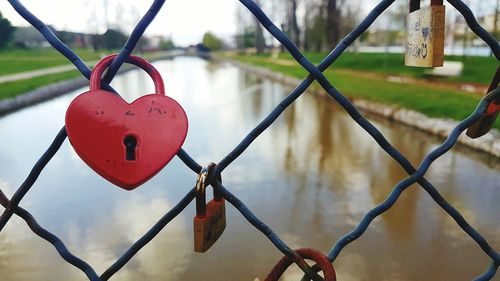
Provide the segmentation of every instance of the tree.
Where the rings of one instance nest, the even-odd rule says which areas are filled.
[[[260,23],[257,18],[252,15],[243,5],[239,5],[236,10],[237,18],[238,18],[237,25],[237,34],[235,35],[235,39],[236,45],[241,52],[245,52],[247,48],[255,48],[257,53],[264,53],[266,46],[266,39],[264,33],[263,27]],[[268,4],[275,3],[268,0],[255,0],[256,4],[262,7],[261,4]]]
[[[291,40],[298,46],[301,46],[300,33],[299,25],[298,24],[296,12],[297,10],[297,0],[288,0],[287,15],[286,21]]]
[[[325,20],[324,9],[322,9],[322,3],[317,1],[307,1],[305,4],[305,8],[308,12],[306,13],[304,23],[304,37],[303,46],[305,50],[310,51],[314,51],[318,52],[322,50],[325,44],[325,26],[326,22]]]
[[[309,0],[303,1],[306,12],[304,15],[303,38],[303,49],[310,51],[315,51],[330,50],[338,44],[341,38],[347,34],[358,24],[360,15],[362,10],[359,1],[331,0]]]
[[[163,50],[170,50],[175,48],[176,47],[175,44],[171,38],[164,38],[160,41],[159,46],[159,48]]]
[[[0,14],[0,49],[5,48],[10,41],[12,40],[15,29],[7,19],[2,16],[1,11]]]
[[[254,21],[255,23],[255,38],[256,52],[259,53],[263,53],[265,49],[265,41],[263,33],[263,28],[261,24],[257,18],[255,17]],[[260,1],[258,0],[256,0],[256,4],[260,6]]]
[[[341,12],[340,7],[343,1],[341,0],[324,0],[324,6],[326,10],[326,26],[325,30],[326,34],[326,40],[329,47],[332,48],[337,45],[340,40],[340,25],[342,20],[341,17]]]
[[[498,26],[499,14],[500,0],[497,0],[496,3],[494,18],[493,29],[492,33],[495,38],[498,38]]]
[[[210,32],[206,32],[203,37],[202,43],[208,48],[215,51],[222,49],[223,45],[223,44],[222,40],[217,37],[212,33]]]
[[[255,22],[256,31],[255,34],[255,40],[256,52],[259,53],[263,53],[265,50],[265,41],[263,33],[263,28],[259,21],[258,21],[256,17]]]

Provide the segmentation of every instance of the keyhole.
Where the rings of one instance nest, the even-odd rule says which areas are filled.
[[[124,143],[126,148],[126,152],[125,159],[128,161],[135,161],[136,159],[136,151],[137,141],[136,137],[132,135],[129,135],[124,138]]]

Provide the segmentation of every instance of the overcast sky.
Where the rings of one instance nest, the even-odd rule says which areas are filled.
[[[187,44],[199,42],[206,31],[213,31],[222,36],[226,37],[235,32],[235,14],[236,5],[240,5],[236,0],[219,0],[213,1],[201,0],[167,0],[162,9],[145,33],[152,35],[171,35],[177,44]],[[27,1],[20,1],[36,16],[47,24],[51,24],[60,30],[67,30],[83,32],[94,32],[97,27],[99,33],[105,31],[104,0],[53,0],[47,1],[35,0]],[[124,24],[123,28],[129,32],[148,9],[152,1],[139,1],[123,0],[119,1],[107,0],[108,4],[111,8],[108,17],[112,27],[118,17]],[[15,26],[27,26],[28,24],[22,17],[17,14],[7,1],[0,1],[0,10],[4,17],[9,19]],[[121,7],[121,16],[115,14],[117,2]]]
[[[137,22],[148,9],[152,1],[136,0],[50,0],[46,1],[40,0],[23,0],[22,2],[30,11],[47,24],[51,24],[60,30],[67,30],[81,32],[105,32],[107,18],[111,27],[120,21],[123,31],[130,32]],[[171,36],[176,44],[181,45],[191,44],[200,42],[203,34],[207,31],[211,31],[224,38],[228,38],[236,32],[236,6],[241,4],[236,0],[167,0],[160,12],[145,33],[152,35]],[[15,26],[28,26],[27,22],[17,14],[7,1],[0,1],[0,10],[4,17],[9,19]],[[473,12],[482,13],[493,10],[493,4],[497,0],[467,0]],[[378,0],[361,0],[364,15],[375,6]],[[109,11],[106,18],[104,11],[104,7],[107,3]],[[407,0],[401,0],[397,2],[407,2]]]

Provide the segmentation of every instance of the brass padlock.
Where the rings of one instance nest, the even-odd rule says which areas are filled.
[[[225,201],[220,193],[221,192],[214,188],[214,198],[206,205],[206,182],[210,177],[215,167],[215,163],[210,163],[207,167],[203,168],[198,177],[196,185],[196,215],[193,220],[194,224],[194,250],[201,253],[206,252],[218,239],[222,234],[226,226],[225,205]],[[221,181],[220,175],[217,180]]]
[[[431,5],[424,8],[420,8],[420,0],[410,0],[410,5],[408,18],[407,35],[407,42],[405,52],[405,66],[428,67],[432,67],[443,66],[444,56],[444,41],[445,19],[445,7],[442,0],[431,0]]]

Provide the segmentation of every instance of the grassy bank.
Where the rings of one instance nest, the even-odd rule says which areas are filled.
[[[57,66],[71,64],[68,60],[53,48],[46,48],[42,49],[18,49],[4,50],[0,51],[0,64],[3,66],[0,69],[0,75],[6,75],[30,71]],[[42,76],[16,81],[0,83],[0,100],[13,97],[52,83],[58,82],[77,77],[81,75],[77,70]],[[85,61],[94,61],[100,58],[103,54],[86,49],[76,49],[75,52]]]
[[[71,71],[48,75],[33,78],[19,81],[8,82],[0,84],[0,100],[14,97],[21,94],[25,93],[50,84],[78,77],[83,75],[79,71],[75,70]]]
[[[361,53],[346,52],[334,62],[332,68],[347,69],[374,72],[389,75],[407,76],[421,78],[427,78],[430,76],[425,73],[426,68],[408,67],[404,66],[404,54]],[[464,82],[484,84],[489,84],[499,63],[494,57],[478,57],[446,56],[444,60],[457,61],[461,61],[464,67],[461,75],[457,77],[432,77],[435,79],[450,82]],[[327,53],[319,53],[305,52],[304,55],[314,63],[318,64],[322,59],[328,55]],[[290,54],[285,52],[279,55],[277,59],[284,60],[293,60]],[[259,56],[263,58],[270,58],[269,54]]]
[[[71,63],[62,55],[53,48],[47,48],[45,49],[22,49],[4,50],[0,51],[0,63],[2,66],[0,69],[0,75],[5,75],[29,71],[51,67],[69,64]],[[75,52],[85,61],[94,61],[99,59],[103,53],[97,52],[87,49],[76,49]]]
[[[446,118],[450,118],[456,120],[461,120],[468,116],[474,109],[480,99],[480,96],[453,89],[444,89],[431,84],[403,84],[390,82],[379,77],[374,77],[362,72],[338,67],[340,68],[331,68],[325,71],[325,75],[338,90],[346,96],[361,98],[398,107],[408,108],[425,114],[431,117]],[[276,61],[262,56],[236,55],[231,55],[229,58],[253,65],[264,67],[301,79],[307,75],[306,71],[296,63],[285,63],[281,60]],[[500,122],[496,122],[494,127],[500,130]]]
[[[68,60],[54,49],[50,48],[46,49],[24,50],[24,49],[0,51],[0,63],[2,67],[0,70],[0,75],[6,75],[23,72],[63,65],[71,64]],[[14,97],[47,85],[58,82],[81,76],[82,74],[75,70],[47,75],[16,81],[0,83],[0,100]],[[100,52],[96,52],[86,49],[76,49],[75,52],[85,61],[95,61],[108,54],[116,52],[117,51]],[[162,53],[148,53],[143,56],[147,59],[156,58]]]

